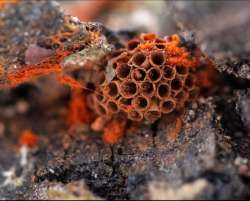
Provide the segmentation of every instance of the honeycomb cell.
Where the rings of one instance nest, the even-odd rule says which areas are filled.
[[[145,69],[146,70],[150,68],[151,66],[149,62],[149,60],[147,56],[145,60],[140,67]]]
[[[150,68],[147,72],[147,77],[151,82],[155,83],[159,81],[160,81],[160,80],[162,76],[162,72],[159,68],[155,67]]]
[[[121,108],[123,110],[128,110],[128,107],[129,109],[132,103],[132,99],[121,97],[118,99],[118,104],[119,108]]]
[[[132,106],[137,110],[143,111],[147,109],[149,106],[150,101],[149,98],[147,98],[142,96],[138,96],[132,100]]]
[[[161,43],[156,43],[156,45],[155,45],[157,49],[162,50],[164,50],[166,48],[165,44]]]
[[[131,60],[131,64],[137,67],[139,67],[144,64],[144,63],[146,60],[146,54],[142,52],[137,52],[139,53],[135,53],[132,57]]]
[[[137,83],[132,81],[126,80],[122,82],[120,87],[121,89],[120,91],[122,96],[126,98],[132,98],[136,96],[138,92],[138,88]]]
[[[95,94],[95,97],[98,102],[105,102],[106,99],[104,95],[100,93],[96,93],[98,94]]]
[[[104,91],[106,95],[112,98],[116,98],[119,94],[119,87],[120,89],[119,83],[115,81],[111,81],[111,82],[107,84],[105,88],[106,90]]]
[[[167,97],[171,94],[171,91],[170,86],[166,83],[162,82],[158,84],[157,89],[157,96],[159,99],[163,99]]]
[[[157,51],[153,51],[150,53],[149,60],[149,61],[152,66],[159,67],[165,63],[165,57],[164,52],[160,50],[155,50]]]
[[[132,51],[136,49],[140,43],[140,41],[136,39],[132,39],[134,40],[130,40],[127,44],[127,49],[130,51]]]
[[[120,49],[116,50],[110,53],[110,57],[112,58],[119,57],[122,53],[126,53],[127,50],[125,49]]]
[[[107,107],[108,111],[112,112],[110,113],[115,113],[119,112],[119,109],[117,103],[115,101],[109,100],[107,103]]]
[[[131,68],[132,67],[127,64],[126,63],[122,63],[121,65],[120,63],[116,69],[116,75],[119,79],[123,80],[129,76],[130,74]]]
[[[163,78],[167,80],[171,80],[174,79],[174,78],[176,74],[176,68],[175,68],[171,66],[166,65],[165,67],[164,65],[163,72]]]
[[[142,121],[143,119],[143,113],[139,111],[131,110],[133,111],[129,111],[128,113],[128,117],[130,120],[137,121]]]
[[[133,70],[131,76],[133,81],[140,82],[145,80],[146,76],[146,70],[143,68],[137,68]]]
[[[149,81],[145,81],[141,83],[140,86],[140,90],[143,95],[147,97],[149,97],[153,96],[153,95],[155,91],[155,87],[153,83]]]
[[[97,114],[102,115],[107,115],[108,114],[106,106],[102,104],[98,103],[95,104],[95,109],[97,113]]]
[[[176,78],[172,80],[171,83],[171,89],[175,91],[178,91],[182,89],[183,85],[182,80],[180,78]]]
[[[144,115],[145,119],[150,122],[154,122],[155,121],[161,117],[161,112],[160,111],[150,110],[148,111],[146,111]]]
[[[129,61],[130,57],[128,52],[122,52],[119,56],[115,57],[112,59],[110,60],[114,63],[117,62],[117,63],[121,62],[126,63]]]
[[[170,99],[166,99],[162,101],[161,100],[160,107],[162,112],[166,114],[171,113],[173,110],[174,112],[175,106],[176,108],[176,103],[173,99],[169,98]]]
[[[164,44],[165,45],[166,44],[166,40],[160,38],[156,38],[155,41],[156,44]]]
[[[177,66],[176,69],[177,74],[181,76],[184,76],[188,74],[189,69],[185,67],[181,66]]]

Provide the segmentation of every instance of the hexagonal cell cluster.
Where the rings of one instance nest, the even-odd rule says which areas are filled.
[[[153,34],[143,34],[137,38],[129,41],[126,48],[114,52],[109,60],[107,68],[111,68],[113,75],[112,79],[108,80],[103,71],[96,75],[96,87],[97,85],[96,93],[91,96],[91,107],[100,115],[108,115],[121,112],[125,113],[130,120],[137,121],[145,121],[153,122],[158,119],[164,114],[168,114],[172,112],[182,110],[185,105],[196,97],[198,93],[198,88],[196,84],[195,67],[184,66],[186,61],[182,62],[188,56],[187,52],[183,52],[183,48],[178,47],[178,43],[173,46],[173,38],[160,38]],[[172,64],[175,60],[179,60],[180,65]],[[178,48],[176,52],[175,46]]]

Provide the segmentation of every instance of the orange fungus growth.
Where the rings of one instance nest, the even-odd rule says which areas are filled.
[[[47,64],[43,66],[39,66],[39,67],[35,65],[34,66],[32,65],[25,67],[15,72],[9,74],[8,76],[8,80],[11,86],[15,86],[30,80],[36,77],[44,75],[47,75],[51,73],[56,73],[61,72],[61,68],[60,65],[56,64]]]
[[[14,70],[14,71],[7,74],[7,79],[10,86],[16,86],[28,81],[29,81],[37,77],[47,75],[53,73],[59,74],[62,73],[62,69],[60,65],[60,63],[64,58],[70,54],[70,51],[62,50],[56,50],[54,54],[39,62],[41,58],[37,58],[38,63],[37,64],[33,64],[31,63],[35,63],[34,61],[30,62],[28,62],[29,64],[22,66],[18,69]],[[35,57],[39,57],[38,55]]]
[[[104,129],[103,140],[105,143],[110,144],[116,144],[120,138],[124,135],[125,123],[125,121],[119,121],[115,119],[108,123],[107,125]]]
[[[175,124],[169,131],[168,136],[169,134],[169,139],[174,141],[175,140],[177,139],[179,133],[180,133],[183,123],[181,119],[182,118],[177,118],[175,122]]]
[[[38,142],[38,138],[36,134],[35,134],[30,130],[26,129],[28,130],[23,130],[21,133],[21,135],[19,139],[19,144],[21,145],[25,145],[31,148],[35,147],[36,145],[37,147]]]
[[[73,88],[83,88],[83,86],[77,81],[71,77],[67,75],[61,75],[57,77],[57,80],[63,84],[67,85]]]
[[[66,120],[69,125],[79,124],[82,123],[86,123],[88,124],[92,122],[94,117],[93,114],[89,108],[88,108],[86,100],[86,96],[83,92],[83,91],[78,89],[74,89],[72,92],[72,96],[70,101],[69,104],[69,109],[67,115]]]

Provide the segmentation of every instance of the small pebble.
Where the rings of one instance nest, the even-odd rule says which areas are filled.
[[[198,105],[195,101],[192,105],[192,109],[197,109],[198,107]]]
[[[247,165],[241,165],[239,168],[239,174],[242,175],[248,175],[248,173],[249,169]]]
[[[189,113],[190,116],[194,116],[195,114],[196,113],[192,110],[190,110]]]
[[[236,166],[237,165],[238,166],[243,164],[247,164],[248,162],[249,161],[245,158],[239,157],[237,157],[234,162]]]
[[[16,111],[21,114],[23,114],[27,112],[29,108],[29,106],[27,102],[22,100],[20,102],[19,100],[16,104]]]

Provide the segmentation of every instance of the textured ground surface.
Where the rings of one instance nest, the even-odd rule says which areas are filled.
[[[235,2],[226,3],[222,1],[215,3],[203,1],[176,1],[180,3],[162,2],[168,9],[165,15],[154,15],[160,24],[165,23],[166,27],[159,30],[162,35],[177,31],[176,22],[181,22],[182,26],[192,29],[196,32],[201,45],[206,53],[214,59],[221,79],[221,83],[210,97],[202,97],[188,107],[183,117],[183,125],[177,137],[172,135],[179,120],[163,119],[151,125],[140,125],[140,129],[133,133],[128,133],[118,144],[110,146],[103,143],[99,133],[92,133],[86,125],[69,129],[65,124],[64,118],[69,97],[69,89],[57,83],[53,77],[41,78],[13,89],[3,89],[0,93],[0,197],[8,199],[63,199],[67,198],[94,199],[117,198],[124,199],[210,199],[250,198],[250,74],[250,64],[249,57],[250,47],[249,30],[250,18],[248,10],[250,4],[246,1],[240,5]],[[65,24],[57,6],[53,3],[42,3],[38,4],[22,5],[22,9],[7,6],[0,14],[0,26],[4,26],[4,30],[0,28],[0,64],[4,65],[1,83],[6,83],[6,75],[14,70],[13,65],[22,68],[25,61],[24,51],[38,38],[41,45],[45,47],[48,37],[64,30]],[[40,136],[37,148],[27,149],[18,145],[20,131],[27,128],[31,129]],[[109,40],[110,37],[126,37],[134,32],[121,32],[115,36],[103,26],[94,24],[88,25],[94,29],[101,29],[104,37],[112,47],[120,44],[115,40]],[[55,50],[61,47],[70,48],[74,43],[90,33],[83,28],[81,37],[77,33],[71,41],[64,41],[60,44],[51,48]],[[16,19],[6,20],[6,16],[13,16],[13,9],[18,9],[20,13],[15,13]],[[22,26],[28,28],[29,35],[25,34],[26,30],[21,30]],[[232,9],[236,14],[232,20]],[[34,17],[33,24],[27,23]],[[123,22],[125,31],[127,22]],[[77,27],[85,25],[75,23]]]

